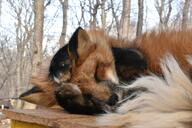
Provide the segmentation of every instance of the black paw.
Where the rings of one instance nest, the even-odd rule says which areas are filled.
[[[78,114],[86,114],[90,115],[93,114],[104,113],[104,111],[102,109],[103,104],[99,101],[94,98],[91,94],[82,94],[81,90],[77,87],[79,86],[69,83],[63,83],[63,84],[56,88],[55,93],[56,99],[59,105],[61,106],[67,111],[71,113]]]
[[[119,100],[119,98],[117,94],[115,93],[113,93],[106,103],[111,106],[114,106]]]

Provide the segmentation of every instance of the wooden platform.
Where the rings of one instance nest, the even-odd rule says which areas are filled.
[[[6,119],[6,118],[2,113],[2,109],[0,109],[0,121]]]
[[[14,109],[12,110],[6,110],[6,109],[2,111],[4,115],[8,118],[12,120],[12,128],[49,128],[47,127],[55,128],[117,128],[113,126],[99,126],[96,122],[96,116],[77,115],[73,114],[69,114],[65,113],[61,110],[47,109],[28,110],[18,110]],[[27,127],[24,126],[25,122],[27,125]],[[20,126],[19,124],[20,122]]]

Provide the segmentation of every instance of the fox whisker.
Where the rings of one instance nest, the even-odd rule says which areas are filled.
[[[122,81],[119,81],[120,84],[124,86],[127,86],[130,85]]]

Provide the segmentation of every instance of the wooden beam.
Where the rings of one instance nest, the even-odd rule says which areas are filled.
[[[44,109],[26,110],[17,109],[7,110],[6,109],[2,111],[5,116],[10,119],[14,121],[14,120],[27,123],[42,125],[44,126],[56,128],[117,128],[114,126],[101,126],[96,123],[96,116],[78,115],[72,114],[68,114],[61,110],[49,109]],[[36,128],[35,126],[34,128]]]

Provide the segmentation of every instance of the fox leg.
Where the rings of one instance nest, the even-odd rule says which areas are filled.
[[[78,114],[87,114],[89,115],[99,113],[104,113],[104,112],[101,107],[102,106],[100,102],[95,99],[92,95],[88,94],[82,94],[82,93],[78,86],[74,84],[68,83],[61,83],[61,85],[57,87],[56,86],[55,92],[55,96],[58,103],[61,106],[67,111],[71,113]]]

